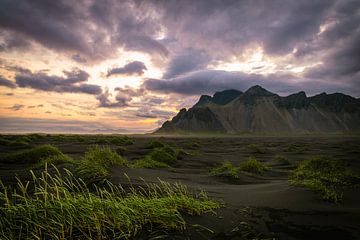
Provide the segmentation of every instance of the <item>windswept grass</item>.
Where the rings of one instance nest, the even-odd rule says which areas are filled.
[[[244,162],[241,163],[239,167],[240,170],[246,172],[258,174],[263,174],[264,172],[268,167],[262,163],[258,161],[255,157],[249,157],[249,159]]]
[[[215,176],[223,177],[232,179],[236,179],[239,178],[238,174],[240,170],[239,168],[234,166],[231,162],[227,161],[228,162],[225,162],[221,165],[218,167],[214,168],[210,170],[210,175]]]
[[[314,156],[305,160],[295,169],[290,177],[290,183],[294,185],[301,186],[311,189],[319,193],[322,199],[326,201],[335,202],[340,202],[343,196],[343,192],[341,191],[341,187],[352,184],[354,180],[359,180],[359,176],[357,176],[346,169],[344,162],[337,159],[331,157],[321,156]]]
[[[123,166],[127,166],[127,160],[124,158],[118,155],[115,151],[111,150],[111,148],[103,146],[95,146],[85,153],[84,157],[79,161],[76,172],[82,178],[86,180],[93,180],[105,177],[108,175],[109,167],[113,165]]]
[[[45,144],[47,145],[42,145],[29,149],[20,151],[13,153],[7,154],[2,156],[0,160],[4,163],[25,164],[34,164],[38,166],[46,163],[50,163],[54,164],[66,162],[72,162],[72,159],[65,155],[57,148],[51,145]]]
[[[168,145],[161,140],[159,139],[153,139],[151,140],[150,140],[148,144],[149,148],[161,148],[166,146]]]
[[[188,153],[182,149],[173,147],[168,145],[157,139],[154,140],[150,141],[149,145],[152,149],[153,148],[149,154],[142,159],[137,160],[130,164],[130,167],[137,168],[166,168],[172,166],[174,166],[178,161],[184,157],[184,155],[188,155],[190,153]]]
[[[262,163],[258,161],[255,157],[249,157],[249,159],[244,162],[241,163],[238,167],[234,165],[230,162],[228,161],[223,163],[218,167],[214,168],[210,170],[210,175],[215,176],[225,177],[231,179],[235,179],[239,178],[239,173],[241,172],[245,172],[257,174],[263,174],[266,169],[268,169],[268,167]]]
[[[150,156],[146,156],[145,158],[141,159],[135,161],[131,164],[130,165],[131,168],[166,168],[170,167],[168,164],[161,162],[153,160]]]
[[[154,232],[158,229],[169,231],[180,231],[186,229],[186,224],[183,214],[196,215],[213,211],[221,206],[220,204],[208,198],[204,192],[197,195],[191,194],[183,184],[171,184],[161,181],[157,184],[147,184],[145,188],[125,190],[121,187],[106,181],[103,187],[94,186],[94,191],[90,191],[83,181],[74,177],[70,171],[65,170],[66,174],[57,173],[51,176],[46,169],[39,177],[32,173],[33,179],[29,182],[18,181],[17,189],[10,189],[1,184],[0,199],[0,238],[5,240],[10,239],[130,239],[138,237],[145,232]]]

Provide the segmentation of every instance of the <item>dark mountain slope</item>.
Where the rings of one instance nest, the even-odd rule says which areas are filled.
[[[201,96],[198,102],[190,110],[183,109],[171,121],[167,121],[157,132],[163,133],[180,132],[221,132],[225,133],[258,132],[270,132],[300,133],[323,132],[329,133],[338,132],[349,132],[360,131],[360,100],[341,93],[328,94],[324,93],[311,97],[307,97],[304,91],[284,97],[282,97],[259,86],[253,86],[243,93],[236,90],[226,90],[221,92],[217,92],[213,97],[205,95]]]

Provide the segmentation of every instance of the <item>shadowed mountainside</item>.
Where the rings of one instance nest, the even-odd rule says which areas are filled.
[[[179,113],[170,121],[166,121],[156,133],[183,133],[187,132],[232,133],[304,133],[323,133],[352,132],[360,131],[360,100],[350,96],[340,93],[329,94],[323,93],[308,98],[303,91],[284,97],[280,96],[265,89],[260,86],[256,85],[243,92],[236,90],[227,90],[220,92],[216,92],[213,97],[206,95],[202,95],[197,103],[191,109],[181,109]]]

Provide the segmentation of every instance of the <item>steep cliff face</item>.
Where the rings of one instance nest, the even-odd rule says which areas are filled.
[[[259,86],[254,86],[243,93],[236,90],[228,90],[216,93],[213,97],[204,95],[200,99],[198,103],[188,110],[183,109],[170,121],[168,121],[157,131],[162,133],[179,131],[184,132],[215,132],[230,133],[253,132],[266,132],[270,133],[281,132],[287,133],[336,132],[349,132],[360,131],[360,100],[340,93],[328,94],[324,93],[311,97],[307,97],[305,93],[301,92],[284,97],[282,97]]]

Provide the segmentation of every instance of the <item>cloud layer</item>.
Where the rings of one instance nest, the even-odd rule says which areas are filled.
[[[60,0],[56,1],[34,0],[0,0],[0,90],[12,93],[1,92],[0,96],[7,101],[6,110],[13,115],[38,110],[36,103],[28,104],[20,100],[27,94],[25,89],[62,93],[54,102],[60,102],[67,98],[66,93],[81,93],[91,95],[97,102],[76,107],[68,104],[66,116],[82,113],[87,117],[103,117],[104,121],[113,117],[127,121],[150,122],[163,121],[179,108],[191,106],[200,94],[212,94],[217,91],[233,88],[243,90],[257,84],[277,93],[286,94],[303,90],[311,95],[321,92],[342,92],[360,98],[360,0],[312,0],[294,1],[272,0],[181,0],[125,0],[120,2],[116,0]],[[52,114],[61,108],[43,109]],[[53,106],[52,102],[43,106]]]
[[[90,84],[85,83],[90,75],[86,72],[81,70],[76,69],[71,71],[63,71],[65,77],[52,75],[48,75],[42,72],[22,74],[15,75],[16,83],[19,87],[26,88],[31,88],[39,90],[64,93],[62,92],[73,93],[83,93],[97,95],[102,93],[101,86]]]

